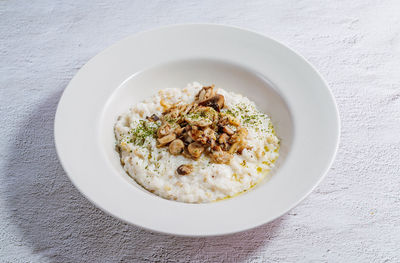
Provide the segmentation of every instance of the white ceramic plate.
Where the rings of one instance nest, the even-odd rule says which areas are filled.
[[[74,185],[91,201],[101,209],[122,220],[153,231],[188,236],[202,236],[228,234],[252,228],[271,221],[284,214],[305,198],[322,179],[332,163],[338,145],[339,135],[339,118],[334,99],[325,81],[306,60],[281,43],[259,34],[238,28],[216,25],[177,25],[149,31],[124,39],[91,59],[76,75],[65,90],[58,106],[55,122],[55,136],[57,152],[64,168]],[[197,81],[205,85],[214,84],[219,87],[241,93],[252,100],[271,117],[281,142],[280,154],[272,179],[259,185],[252,190],[235,198],[207,204],[189,204],[166,200],[145,191],[126,174],[120,164],[118,155],[114,148],[115,142],[113,127],[118,115],[134,104],[164,88],[181,87],[192,81]]]

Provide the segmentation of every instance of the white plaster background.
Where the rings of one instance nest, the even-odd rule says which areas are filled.
[[[2,0],[0,6],[0,262],[7,262],[238,262],[400,262],[400,2],[396,0],[380,1],[359,0],[349,1],[234,1],[127,1],[20,1]],[[73,76],[89,59],[108,46],[125,37],[150,28],[171,24],[190,22],[220,23],[241,26],[263,33],[279,40],[298,51],[314,64],[326,78],[336,98],[340,112],[342,125],[341,143],[336,160],[326,178],[308,198],[287,214],[273,222],[250,231],[223,237],[203,238],[183,238],[151,233],[123,223],[105,214],[93,206],[72,186],[57,159],[53,141],[53,121],[57,103],[63,90]]]

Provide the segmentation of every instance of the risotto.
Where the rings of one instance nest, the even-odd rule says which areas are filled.
[[[167,199],[190,203],[204,203],[229,198],[248,190],[265,178],[272,168],[279,154],[279,141],[275,134],[270,118],[265,114],[259,111],[254,103],[244,96],[212,86],[204,87],[200,84],[195,82],[182,89],[174,88],[161,90],[155,95],[135,105],[127,112],[119,117],[114,128],[119,153],[124,170],[142,187],[159,196]]]

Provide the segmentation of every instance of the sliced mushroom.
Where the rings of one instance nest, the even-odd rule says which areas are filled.
[[[200,139],[201,137],[202,132],[203,131],[199,130],[197,126],[193,126],[192,129],[187,132],[188,136],[190,137],[192,141],[196,141]]]
[[[174,106],[166,112],[163,112],[163,120],[164,120],[169,123],[181,123],[183,114],[182,113],[182,106]]]
[[[177,127],[174,131],[174,133],[178,136],[179,136],[184,132],[185,128],[183,127],[179,127],[181,126]]]
[[[240,147],[241,149],[242,143],[243,142],[238,142],[234,143],[231,147],[230,146],[229,153],[232,154],[237,152]],[[245,147],[244,145],[243,149]]]
[[[219,146],[217,146],[213,148],[213,149],[210,156],[212,162],[219,164],[229,164],[233,156],[227,152],[223,151],[222,150]]]
[[[183,116],[187,114],[187,112],[188,114],[190,110],[194,107],[194,103],[190,103],[192,104],[183,105],[181,108],[181,115]]]
[[[182,164],[184,165],[180,165],[177,169],[177,171],[176,169],[177,174],[182,175],[186,175],[190,174],[193,170],[193,165],[191,164]]]
[[[188,147],[185,147],[182,153],[182,154],[185,158],[192,159],[192,157],[188,151]]]
[[[219,125],[225,126],[227,125],[240,126],[240,120],[237,118],[229,114],[225,113],[220,113],[221,117],[219,121]]]
[[[248,134],[248,132],[246,128],[243,127],[241,128],[235,133],[231,136],[230,142],[233,143],[243,141]]]
[[[225,133],[229,135],[233,135],[234,133],[234,132],[230,127],[226,126],[222,126],[222,129],[221,130]]]
[[[192,117],[185,117],[185,120],[191,125],[196,125],[201,127],[205,127],[210,125],[212,124],[212,120],[211,119],[203,118],[198,118],[196,119]]]
[[[174,124],[165,123],[161,125],[157,131],[157,135],[159,138],[171,134],[174,130],[176,128],[177,124],[173,125]]]
[[[239,119],[230,115],[228,115],[228,120],[229,124],[236,126],[240,126],[240,124],[241,124]]]
[[[195,142],[194,142],[188,145],[188,151],[191,156],[196,159],[200,157],[204,150],[205,149],[204,146],[199,143]]]
[[[203,134],[205,137],[215,140],[216,140],[216,135],[214,130],[210,128],[207,127],[208,128],[204,129]]]
[[[215,146],[216,144],[216,140],[210,139],[207,141],[207,143],[211,148]]]
[[[175,139],[170,143],[168,148],[170,153],[174,155],[179,155],[183,150],[185,146],[182,140],[178,139]]]
[[[189,125],[193,126],[197,126],[204,127],[209,126],[218,118],[218,114],[214,109],[210,107],[198,106],[191,110],[191,112],[185,116],[185,120]]]
[[[203,87],[198,93],[195,98],[196,103],[197,102],[201,102],[205,100],[214,96],[215,95],[215,91],[213,90],[214,86],[214,85],[211,86]]]
[[[223,151],[228,151],[230,147],[230,144],[226,143],[227,144],[219,144],[219,145]]]
[[[216,95],[199,103],[199,105],[209,107],[211,107],[218,112],[224,107],[224,96],[220,95],[221,94],[216,94]]]
[[[214,143],[216,139],[216,135],[214,130],[210,128],[207,127],[202,133],[202,138],[201,143],[205,144],[209,144],[211,145],[214,140]],[[215,145],[210,146],[212,147]]]
[[[150,121],[154,122],[159,120],[159,117],[155,114],[152,115],[145,118],[149,121]]]
[[[162,147],[162,146],[166,145],[172,141],[176,139],[176,135],[173,133],[170,134],[165,136],[161,138],[157,139],[158,143],[158,147]]]
[[[193,142],[194,141],[191,136],[187,133],[185,135],[184,133],[183,140],[186,145],[187,145]]]
[[[224,133],[222,133],[219,137],[218,141],[220,144],[224,144],[228,143],[229,138],[228,134]]]

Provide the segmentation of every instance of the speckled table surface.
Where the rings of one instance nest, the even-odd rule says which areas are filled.
[[[109,1],[0,1],[0,262],[272,262],[400,262],[400,20],[400,2],[396,0],[380,1],[235,1]],[[72,186],[57,159],[53,139],[53,124],[56,107],[62,92],[72,77],[89,59],[114,42],[137,32],[164,25],[191,22],[221,23],[248,28],[278,39],[298,51],[317,67],[327,80],[336,98],[340,112],[342,125],[341,143],[336,160],[326,178],[308,198],[287,214],[271,223],[246,232],[222,237],[202,238],[184,238],[151,233],[123,223],[105,214],[91,204]]]

